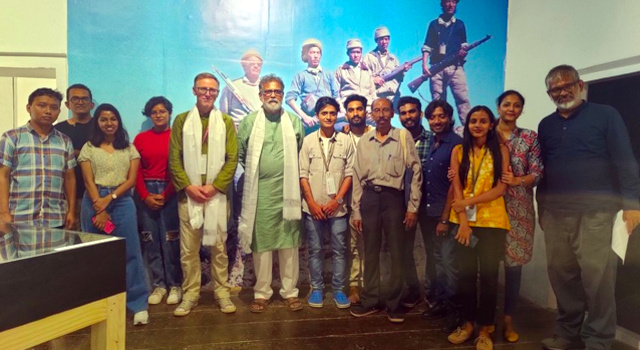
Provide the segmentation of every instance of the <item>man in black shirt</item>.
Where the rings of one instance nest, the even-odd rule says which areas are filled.
[[[541,342],[545,349],[565,349],[572,348],[609,349],[615,337],[616,327],[616,306],[614,298],[617,258],[611,248],[612,230],[616,212],[622,209],[629,235],[640,222],[640,180],[638,176],[638,167],[631,149],[628,133],[624,123],[617,111],[610,106],[595,104],[582,100],[583,83],[574,67],[562,65],[552,69],[546,77],[547,93],[557,107],[556,111],[542,120],[538,130],[545,172],[543,182],[538,188],[538,207],[541,225],[545,233],[546,252],[550,281],[557,299],[558,313],[553,337],[545,339]]]
[[[67,100],[64,105],[72,112],[72,117],[55,125],[55,129],[67,135],[72,141],[76,158],[77,158],[83,146],[90,138],[92,127],[92,121],[91,112],[94,106],[90,89],[86,86],[82,84],[75,84],[68,87],[66,94]],[[75,167],[76,177],[76,194],[79,204],[86,188],[85,187],[80,167]],[[80,216],[80,205],[76,205],[76,222],[73,229],[79,230],[80,226],[79,222]]]

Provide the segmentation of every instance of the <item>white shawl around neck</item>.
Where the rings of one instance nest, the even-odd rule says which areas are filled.
[[[248,143],[245,166],[245,180],[243,192],[241,217],[238,230],[240,238],[240,242],[243,252],[250,254],[257,208],[258,189],[258,170],[265,134],[265,123],[266,118],[263,107],[257,113]],[[288,114],[283,109],[280,116],[284,153],[283,208],[283,220],[301,220],[301,204],[298,161],[298,144],[291,120]]]
[[[184,123],[182,132],[183,140],[183,156],[185,172],[191,184],[198,186],[213,183],[225,163],[226,157],[226,127],[221,112],[214,108],[209,114],[207,137],[208,153],[203,159],[202,155],[203,137],[203,130],[198,109],[194,106],[189,112]],[[198,229],[204,226],[203,233],[203,245],[212,246],[221,239],[227,239],[223,236],[227,231],[227,202],[225,193],[219,192],[206,203],[198,203],[187,195],[189,218],[189,222],[192,228]],[[206,174],[206,182],[202,183],[202,174]]]

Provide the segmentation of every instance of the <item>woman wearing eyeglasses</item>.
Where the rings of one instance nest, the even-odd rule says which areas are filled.
[[[180,237],[177,199],[168,168],[169,143],[171,129],[169,123],[172,111],[172,103],[162,95],[150,98],[144,107],[143,114],[150,119],[153,124],[152,128],[137,135],[133,142],[141,157],[136,183],[138,214],[139,221],[141,228],[141,242],[143,250],[143,257],[150,270],[153,290],[147,302],[152,305],[159,304],[168,293],[166,303],[170,305],[180,303],[182,296],[182,272],[180,264]]]

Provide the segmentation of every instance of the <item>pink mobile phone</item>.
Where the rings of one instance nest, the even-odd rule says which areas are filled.
[[[110,220],[108,220],[105,222],[105,226],[103,231],[107,234],[112,234],[116,227],[115,226]],[[96,218],[94,215],[92,218],[92,222],[96,223],[95,222]]]
[[[107,220],[105,223],[104,232],[108,234],[112,234],[116,227],[115,226],[110,220]]]

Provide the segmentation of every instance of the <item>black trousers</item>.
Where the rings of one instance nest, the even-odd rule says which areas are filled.
[[[405,238],[406,234],[403,222],[406,211],[403,191],[383,187],[378,191],[366,186],[363,191],[360,208],[362,219],[365,257],[363,281],[363,291],[361,297],[361,302],[364,307],[385,306],[390,311],[394,312],[399,309],[404,281],[403,268],[403,257],[405,249]],[[384,230],[389,247],[391,262],[391,271],[386,296],[381,297],[380,268],[380,254]]]
[[[472,232],[479,240],[474,248],[464,246],[458,243],[455,248],[459,266],[458,294],[457,298],[462,308],[462,316],[464,321],[472,322],[477,321],[479,326],[489,326],[494,324],[497,299],[498,277],[498,272],[500,261],[504,255],[504,244],[507,231],[503,229],[472,227]],[[479,301],[477,283],[478,271],[480,276]]]

